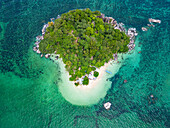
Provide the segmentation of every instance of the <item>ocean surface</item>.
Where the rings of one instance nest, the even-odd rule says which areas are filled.
[[[0,128],[170,128],[170,0],[1,0],[0,3]],[[137,40],[139,44],[133,52],[132,56],[124,60],[122,66],[117,73],[109,78],[112,87],[108,90],[107,95],[96,104],[89,106],[79,106],[73,105],[65,100],[59,91],[58,84],[61,80],[62,82],[60,68],[58,64],[44,58],[33,52],[32,48],[37,35],[41,34],[42,26],[46,23],[53,17],[77,8],[79,9],[88,8],[92,10],[99,10],[107,16],[111,16],[119,22],[123,22],[127,28],[132,27],[137,28],[138,35]],[[161,24],[155,24],[155,27],[150,27],[147,32],[142,32],[141,27],[147,26],[148,22],[148,18],[155,18],[161,20]],[[110,110],[105,110],[103,104],[108,101],[112,103]],[[127,79],[127,83],[123,82]],[[140,49],[141,53],[138,53]]]

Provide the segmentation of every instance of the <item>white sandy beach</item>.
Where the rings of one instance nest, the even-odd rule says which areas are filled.
[[[105,64],[105,65],[100,68],[99,67],[98,73],[99,71],[99,75],[96,80],[89,80],[89,84],[87,86],[85,85],[80,85],[76,87],[79,89],[91,89],[95,87],[95,86],[99,84],[99,82],[102,78],[105,72],[105,71],[110,64],[110,62],[106,63]]]
[[[113,63],[111,62],[107,63],[99,69],[99,75],[96,80],[91,80],[89,81],[89,85],[83,85],[75,86],[74,83],[75,82],[69,81],[69,74],[66,70],[64,66],[64,64],[60,58],[59,60],[55,60],[59,62],[59,63],[61,74],[62,83],[61,81],[59,84],[59,90],[64,98],[69,102],[72,104],[77,105],[92,105],[98,103],[100,99],[104,98],[106,95],[111,86],[111,81],[106,81],[106,79],[113,77],[118,71],[122,64],[123,63],[119,63],[115,62]],[[104,71],[107,70],[108,70],[112,72],[112,74],[109,74]],[[118,60],[121,61],[121,57],[119,57]],[[54,61],[54,58],[50,58],[53,59]]]
[[[132,54],[126,53],[128,54],[118,54],[118,61],[121,63],[117,63],[117,61],[113,62],[114,61],[107,63],[99,69],[99,75],[96,80],[89,80],[89,85],[86,86],[84,85],[75,86],[74,83],[75,82],[69,81],[69,74],[66,70],[64,66],[65,65],[62,60],[62,59],[55,60],[55,58],[51,56],[50,58],[59,63],[59,65],[61,73],[61,79],[62,81],[58,83],[59,90],[62,95],[66,100],[72,104],[77,105],[87,105],[87,106],[91,105],[96,104],[102,99],[106,96],[107,92],[111,87],[111,81],[106,81],[106,79],[113,77],[119,70],[123,63],[126,58],[130,58],[132,62],[135,67],[139,65],[138,64],[140,60],[136,60],[136,58],[141,58],[135,56],[139,56],[141,55],[137,53],[142,49],[138,46],[138,40],[136,44],[135,50],[130,53]],[[113,73],[111,74],[109,74],[104,71],[107,70]],[[124,59],[122,61],[122,55]]]

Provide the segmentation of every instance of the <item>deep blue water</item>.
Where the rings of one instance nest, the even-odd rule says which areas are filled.
[[[89,128],[92,127],[103,128],[107,127],[118,128],[170,128],[170,116],[169,112],[170,108],[170,45],[170,0],[120,0],[67,0],[63,1],[51,0],[47,1],[43,0],[1,0],[0,3],[0,85],[0,128],[34,128],[50,127],[65,128],[76,127],[81,128],[85,127]],[[58,90],[57,84],[60,80],[60,74],[58,65],[37,55],[31,50],[36,36],[41,33],[41,29],[44,23],[48,22],[50,18],[76,8],[89,8],[92,10],[98,10],[105,14],[114,18],[119,22],[123,22],[127,27],[133,27],[137,28],[139,45],[141,49],[141,53],[137,53],[133,58],[126,59],[123,65],[117,74],[110,79],[112,82],[112,87],[108,92],[105,98],[100,100],[98,104],[88,107],[75,106],[69,103],[63,98]],[[161,24],[157,24],[146,32],[141,31],[141,27],[146,26],[150,17],[162,20]],[[112,102],[112,108],[108,111],[103,108],[103,103],[108,101]],[[149,96],[154,94],[154,99]],[[126,79],[127,83],[122,82]]]

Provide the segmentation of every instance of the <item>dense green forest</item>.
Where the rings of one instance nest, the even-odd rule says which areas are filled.
[[[58,53],[66,65],[65,67],[71,76],[69,80],[73,81],[85,75],[90,73],[91,71],[95,71],[96,67],[98,68],[102,66],[110,60],[113,59],[113,54],[117,52],[120,53],[129,51],[127,45],[130,41],[128,36],[124,32],[120,32],[120,30],[116,29],[110,24],[103,22],[103,18],[97,18],[102,14],[98,11],[93,11],[93,12],[89,9],[85,9],[81,10],[77,9],[68,12],[61,15],[61,17],[55,20],[54,24],[50,22],[48,28],[47,26],[46,32],[44,36],[44,39],[40,42],[39,49],[42,53],[53,53],[56,51],[57,55]],[[84,84],[88,84],[87,77],[83,83]],[[95,76],[99,75],[96,71]]]

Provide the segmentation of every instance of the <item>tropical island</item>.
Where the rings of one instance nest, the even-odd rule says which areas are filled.
[[[128,45],[130,41],[129,37],[123,32],[118,29],[113,29],[116,24],[115,20],[111,17],[104,19],[102,14],[98,11],[92,11],[88,8],[82,10],[78,9],[70,11],[61,15],[62,16],[54,21],[49,22],[45,32],[43,38],[39,44],[39,51],[44,54],[49,54],[53,53],[58,54],[60,58],[61,58],[65,65],[66,70],[68,71],[70,76],[69,80],[74,81],[76,86],[80,85],[78,84],[88,85],[89,81],[89,75],[93,75],[94,77],[98,77],[99,73],[97,70],[99,68],[110,61],[110,60],[114,59],[114,53],[123,53],[128,51]]]
[[[75,105],[90,105],[96,103],[107,94],[108,89],[110,89],[111,85],[109,78],[113,76],[118,72],[124,61],[132,54],[136,54],[133,49],[135,48],[135,36],[137,36],[136,28],[129,28],[127,31],[123,23],[119,23],[114,19],[112,17],[108,17],[98,11],[90,11],[90,9],[76,9],[63,14],[56,17],[58,18],[50,18],[50,22],[43,25],[42,31],[42,35],[37,36],[32,50],[41,55],[41,57],[49,58],[51,60],[56,63],[59,68],[60,75],[57,81],[59,90],[64,98],[71,103]]]

